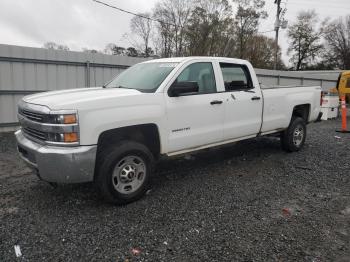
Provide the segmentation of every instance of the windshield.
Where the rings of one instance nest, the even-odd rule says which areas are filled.
[[[164,80],[174,68],[178,63],[167,63],[155,62],[153,63],[145,63],[137,64],[124,71],[108,84],[105,86],[108,88],[121,88],[134,89],[138,90],[142,92],[155,92]]]

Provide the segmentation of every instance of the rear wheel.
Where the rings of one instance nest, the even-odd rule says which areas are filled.
[[[116,204],[126,204],[137,200],[142,197],[145,193],[147,191],[154,161],[152,153],[143,144],[131,141],[122,141],[105,150],[100,156],[96,183],[105,199],[109,202]]]
[[[289,126],[281,135],[281,144],[283,149],[288,152],[295,152],[300,150],[303,146],[305,142],[307,132],[306,128],[306,124],[304,119],[300,117],[293,117]]]

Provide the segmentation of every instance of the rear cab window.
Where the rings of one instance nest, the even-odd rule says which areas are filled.
[[[223,78],[225,89],[225,91],[229,92],[232,91],[242,91],[252,89],[254,88],[252,82],[252,81],[249,70],[247,66],[243,65],[228,63],[219,63]]]

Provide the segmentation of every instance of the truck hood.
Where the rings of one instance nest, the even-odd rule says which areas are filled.
[[[48,107],[53,110],[60,109],[78,109],[79,105],[90,101],[105,100],[114,99],[112,98],[120,97],[143,94],[141,92],[134,89],[110,88],[95,87],[93,88],[83,88],[73,89],[58,91],[53,91],[36,94],[27,96],[23,98],[24,101],[32,104],[43,105]]]

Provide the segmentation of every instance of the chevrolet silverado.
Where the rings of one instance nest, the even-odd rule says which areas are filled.
[[[18,117],[21,127],[15,134],[20,155],[29,165],[38,171],[38,175],[42,180],[52,183],[72,183],[95,182],[107,201],[117,204],[125,204],[139,199],[147,190],[154,165],[161,155],[172,156],[264,135],[275,134],[280,136],[282,148],[291,152],[300,150],[305,142],[307,124],[316,121],[320,114],[321,87],[317,86],[261,87],[252,66],[248,61],[229,58],[207,57],[188,57],[152,60],[137,64],[124,71],[103,87],[74,89],[41,93],[27,96],[20,101],[18,107]]]

